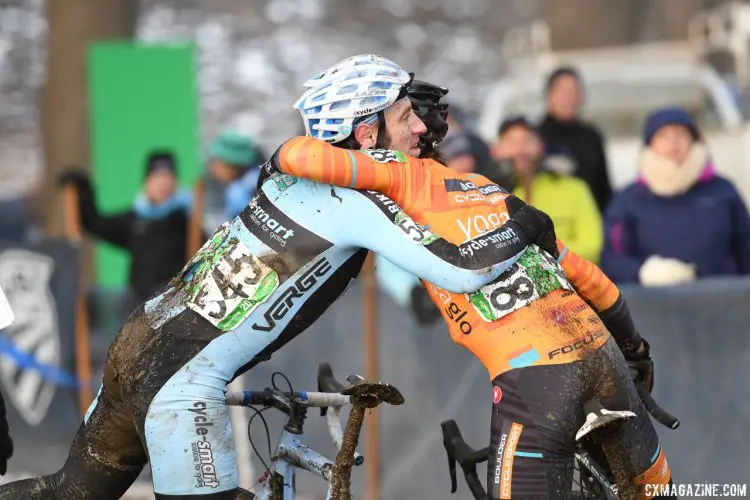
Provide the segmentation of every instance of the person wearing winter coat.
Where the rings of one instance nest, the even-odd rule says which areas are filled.
[[[571,67],[560,67],[549,75],[546,85],[546,95],[547,109],[546,114],[539,126],[538,131],[549,152],[555,151],[572,157],[574,169],[571,173],[585,182],[588,186],[595,199],[600,212],[603,213],[612,196],[603,137],[597,128],[592,124],[583,120],[580,115],[583,101],[583,89],[582,78],[576,69]]]
[[[717,174],[707,148],[692,116],[683,108],[663,108],[653,112],[646,120],[643,136],[643,149],[639,159],[640,178],[615,196],[605,214],[605,246],[600,267],[616,283],[640,283],[647,286],[662,286],[690,282],[701,277],[750,274],[750,218],[747,207],[732,183]]]
[[[494,146],[495,155],[509,162],[515,175],[515,188],[512,192],[515,196],[547,213],[554,222],[557,235],[574,252],[587,260],[598,262],[603,243],[602,230],[602,219],[594,199],[586,183],[579,179],[557,171],[545,155],[545,149],[535,129],[524,116],[515,116],[507,119],[499,126],[498,139]]]
[[[131,257],[129,277],[129,286],[134,295],[134,304],[143,302],[162,289],[185,264],[187,247],[186,239],[191,207],[191,194],[189,190],[178,188],[176,177],[176,163],[173,154],[167,151],[154,151],[148,157],[146,163],[146,173],[142,192],[138,194],[130,209],[104,215],[98,209],[93,188],[88,175],[78,171],[66,171],[61,177],[61,185],[71,183],[76,186],[82,227],[93,236],[127,251]]]
[[[449,127],[446,135],[439,145],[439,151],[442,156],[443,164],[452,170],[462,173],[475,173],[485,177],[511,192],[515,186],[513,183],[514,177],[512,170],[507,164],[495,160],[488,144],[469,128],[465,126],[466,119],[461,110],[452,104],[448,109],[446,121]]]

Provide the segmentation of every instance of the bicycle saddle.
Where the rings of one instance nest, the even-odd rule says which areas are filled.
[[[369,408],[373,408],[384,402],[393,405],[400,405],[404,403],[405,399],[398,389],[390,384],[383,382],[372,382],[361,379],[352,380],[353,379],[349,378],[349,380],[355,383],[344,389],[341,393],[352,397],[352,404],[361,404]]]
[[[613,407],[610,409],[604,407],[600,400],[590,400],[583,403],[583,408],[585,416],[585,421],[576,434],[576,442],[585,436],[595,430],[609,425],[617,421],[624,420],[636,417],[635,413],[626,409],[616,409]]]

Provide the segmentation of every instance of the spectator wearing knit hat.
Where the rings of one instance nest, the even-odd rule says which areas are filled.
[[[616,282],[639,282],[644,285],[668,285],[688,282],[701,277],[724,275],[750,274],[750,219],[747,208],[732,183],[716,174],[714,166],[694,119],[684,108],[670,107],[656,110],[646,120],[643,133],[643,148],[639,161],[640,179],[614,197],[605,215],[605,246],[600,267]]]
[[[143,302],[161,289],[183,267],[186,260],[186,243],[187,227],[191,204],[191,193],[187,190],[178,188],[176,176],[176,159],[170,151],[152,151],[146,159],[143,189],[138,195],[130,208],[121,212],[102,214],[98,209],[89,176],[77,170],[67,170],[60,178],[61,184],[71,183],[75,185],[79,201],[80,219],[83,228],[94,237],[128,251],[131,257],[129,277],[129,286],[134,295],[133,304]]]
[[[220,213],[221,222],[232,219],[240,213],[255,194],[259,171],[258,166],[265,160],[262,152],[249,136],[243,135],[236,132],[227,130],[222,132],[213,140],[208,149],[208,171],[210,175],[210,179],[217,182],[209,187],[213,196],[212,210]]]

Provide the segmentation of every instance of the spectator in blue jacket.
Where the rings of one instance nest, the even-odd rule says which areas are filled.
[[[614,197],[605,214],[606,239],[600,267],[616,282],[638,282],[647,286],[662,286],[688,282],[701,277],[725,275],[750,274],[750,218],[748,210],[733,185],[727,180],[717,175],[696,123],[688,112],[681,108],[664,108],[655,111],[647,118],[644,129],[644,148],[639,159],[640,179]]]

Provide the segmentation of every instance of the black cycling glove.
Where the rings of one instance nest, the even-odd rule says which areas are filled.
[[[422,120],[426,127],[426,132],[420,136],[419,146],[421,150],[420,158],[429,158],[441,161],[436,147],[443,139],[448,132],[447,115],[448,104],[440,102],[440,99],[448,93],[448,89],[426,82],[418,80],[412,80],[409,85],[407,94],[410,99],[415,114]]]
[[[631,377],[636,384],[641,383],[650,394],[654,385],[654,366],[650,351],[650,346],[647,341],[643,338],[644,351],[639,354],[633,351],[623,353],[628,364],[630,371]]]
[[[555,258],[559,256],[554,225],[550,217],[545,213],[525,203],[518,197],[512,195],[505,199],[507,208],[511,219],[520,225],[524,233],[530,240]]]

